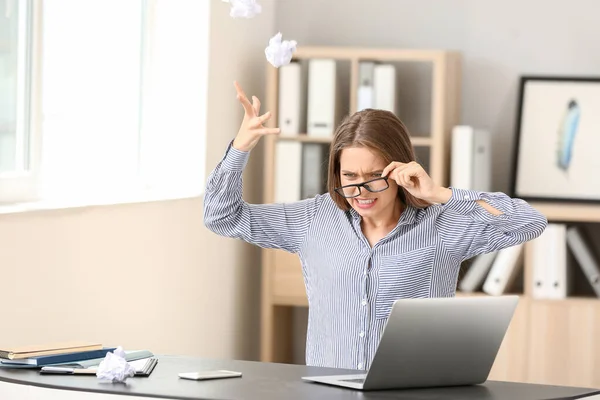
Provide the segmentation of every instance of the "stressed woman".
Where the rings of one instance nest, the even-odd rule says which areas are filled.
[[[395,300],[403,298],[451,297],[455,295],[460,262],[476,255],[495,251],[534,239],[543,232],[547,224],[546,218],[524,201],[499,192],[483,192],[438,186],[416,161],[407,128],[392,112],[369,109],[349,115],[336,129],[330,149],[327,193],[292,203],[276,204],[247,204],[242,197],[242,173],[252,149],[264,135],[279,134],[278,128],[267,128],[262,124],[270,118],[270,113],[260,114],[260,102],[255,96],[251,103],[236,83],[237,95],[246,113],[238,133],[228,147],[223,158],[209,176],[204,202],[204,220],[207,227],[219,235],[238,238],[265,248],[275,248],[298,254],[301,261],[309,306],[306,352],[306,365],[368,370],[378,345],[382,330]]]

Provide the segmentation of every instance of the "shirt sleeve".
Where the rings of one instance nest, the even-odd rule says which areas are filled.
[[[481,254],[487,253],[520,244],[540,236],[548,224],[547,218],[522,199],[512,198],[502,192],[486,192],[451,188],[452,196],[448,202],[439,206],[441,211],[436,220],[436,228],[449,252],[454,256],[462,260]],[[482,200],[503,213],[500,215],[493,215],[475,201]]]
[[[245,152],[235,149],[230,142],[224,157],[208,177],[204,199],[204,223],[207,228],[218,235],[234,238],[238,238],[264,248],[275,248],[294,253],[298,252],[303,240],[323,198],[322,194],[312,198],[290,203],[250,204],[242,199],[242,173],[247,163],[250,152]]]

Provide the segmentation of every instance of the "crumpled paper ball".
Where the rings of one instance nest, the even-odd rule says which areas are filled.
[[[97,369],[96,375],[101,381],[124,382],[130,377],[134,377],[136,371],[134,366],[125,360],[126,355],[122,347],[120,346],[115,349],[113,353],[109,352],[106,355],[104,360],[100,364]]]
[[[269,44],[265,50],[265,54],[267,59],[273,66],[277,68],[290,63],[292,58],[292,53],[296,50],[297,42],[293,40],[290,41],[286,40],[282,41],[282,34],[279,32],[269,40]]]
[[[222,0],[231,4],[230,16],[233,18],[252,18],[261,13],[262,9],[261,5],[256,2],[256,0]]]

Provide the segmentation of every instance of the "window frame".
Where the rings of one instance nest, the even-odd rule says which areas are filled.
[[[43,21],[43,12],[44,0],[18,0],[19,4],[26,1],[29,5],[30,23],[28,45],[30,49],[29,73],[30,79],[29,117],[27,122],[29,126],[28,170],[0,174],[0,213],[39,209],[76,207],[92,205],[101,205],[188,198],[202,196],[206,175],[205,165],[207,156],[206,113],[208,89],[208,60],[210,39],[208,29],[210,17],[210,6],[206,4],[206,46],[202,49],[206,56],[202,93],[201,91],[203,109],[199,112],[202,117],[202,130],[201,134],[202,148],[201,161],[202,165],[200,183],[187,182],[187,187],[157,187],[147,183],[143,162],[144,139],[143,124],[138,129],[137,173],[136,181],[131,190],[106,196],[92,195],[78,199],[61,200],[44,198],[42,191],[42,157],[43,153],[42,110],[43,95],[42,91]],[[140,107],[144,107],[143,95],[146,89],[145,77],[150,66],[148,60],[152,50],[151,45],[155,12],[158,0],[142,0],[142,19],[141,68]]]
[[[18,44],[20,62],[23,62],[26,73],[19,77],[17,96],[16,141],[17,145],[15,170],[8,172],[0,172],[0,203],[11,203],[38,200],[37,191],[41,152],[41,134],[39,125],[41,106],[39,93],[40,83],[40,58],[41,52],[40,43],[41,33],[39,0],[18,0],[16,3],[19,8],[19,25],[24,24],[19,30],[23,29],[26,35],[23,41],[19,35]],[[27,140],[27,150],[25,151],[25,142]]]

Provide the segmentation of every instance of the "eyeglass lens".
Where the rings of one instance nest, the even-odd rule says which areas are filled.
[[[378,179],[363,185],[367,190],[375,192],[383,190],[387,188],[387,182],[383,179]],[[351,197],[359,195],[360,191],[359,186],[350,186],[342,188],[345,197]]]

